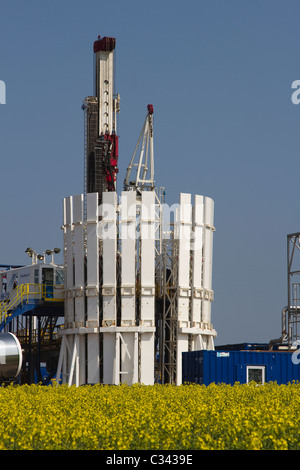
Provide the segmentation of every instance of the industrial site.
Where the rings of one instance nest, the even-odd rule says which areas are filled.
[[[66,194],[61,206],[61,246],[38,254],[33,247],[27,247],[28,265],[0,265],[0,380],[5,383],[49,385],[53,379],[59,383],[78,386],[89,384],[173,384],[248,383],[254,381],[260,384],[272,381],[283,384],[300,379],[299,361],[297,353],[300,333],[300,283],[297,279],[300,269],[297,265],[297,254],[300,249],[300,232],[287,234],[287,301],[281,308],[281,331],[266,343],[254,342],[216,345],[217,330],[213,315],[214,287],[212,266],[214,233],[218,229],[212,197],[178,191],[178,199],[168,206],[165,200],[165,187],[156,186],[155,171],[155,103],[140,103],[146,114],[140,128],[140,135],[125,174],[120,174],[118,166],[119,152],[118,116],[121,108],[120,96],[114,86],[117,38],[99,35],[92,47],[93,61],[94,96],[84,97],[82,104],[84,123],[82,134],[84,145],[83,166],[84,186],[74,195]],[[123,190],[118,193],[116,189],[116,179],[123,180]],[[63,264],[56,264],[56,256],[62,252]]]

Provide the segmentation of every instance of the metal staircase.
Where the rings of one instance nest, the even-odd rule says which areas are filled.
[[[63,286],[57,286],[42,284],[20,284],[14,289],[9,297],[0,303],[0,332],[16,317],[25,314],[31,310],[35,309],[39,305],[46,303],[63,302],[64,296]]]

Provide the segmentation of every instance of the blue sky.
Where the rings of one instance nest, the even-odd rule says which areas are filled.
[[[38,1],[0,0],[0,79],[6,83],[6,104],[0,106],[1,203],[0,264],[28,263],[25,248],[31,246],[39,252],[62,245],[62,198],[83,192],[83,123],[82,100],[93,93],[93,43],[98,35],[117,37],[116,91],[122,96],[118,132],[120,136],[118,188],[122,189],[124,175],[142,127],[148,102],[154,104],[155,148],[155,174],[157,185],[166,187],[167,203],[177,203],[180,191],[212,197],[215,202],[215,226],[213,276],[214,297],[212,321],[218,333],[217,344],[268,340],[281,335],[281,310],[287,304],[286,235],[300,230],[299,195],[300,107],[291,103],[292,81],[300,79],[300,39],[297,1],[259,0],[138,1]]]

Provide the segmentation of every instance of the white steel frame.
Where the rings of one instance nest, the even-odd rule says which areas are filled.
[[[149,112],[146,117],[144,124],[128,168],[124,182],[124,189],[129,190],[137,190],[142,191],[150,189],[153,192],[155,184],[154,177],[154,159],[153,136],[153,114]],[[140,143],[141,145],[138,161],[135,163],[135,159]],[[136,173],[133,180],[131,180],[131,173],[135,167]]]

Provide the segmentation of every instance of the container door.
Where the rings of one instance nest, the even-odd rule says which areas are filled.
[[[53,268],[43,268],[42,271],[42,276],[43,292],[43,296],[46,300],[47,299],[53,298],[53,292],[54,276],[54,272]]]
[[[235,381],[238,382],[242,383],[246,383],[246,366],[243,364],[237,364],[235,370],[236,368],[236,377]]]

